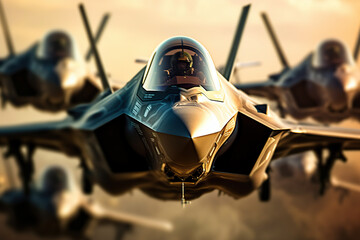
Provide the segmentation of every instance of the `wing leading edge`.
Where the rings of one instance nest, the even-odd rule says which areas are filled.
[[[326,149],[331,151],[354,150],[360,150],[360,131],[356,129],[352,129],[331,127],[311,125],[302,125],[288,124],[289,129],[282,132],[282,136],[279,142],[273,159],[283,157],[288,155],[311,150]]]

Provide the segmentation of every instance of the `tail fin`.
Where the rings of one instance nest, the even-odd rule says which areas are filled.
[[[86,13],[85,9],[83,5],[84,4],[79,4],[79,8],[85,27],[86,31],[95,59],[95,60],[100,78],[102,83],[103,89],[105,91],[110,90],[111,94],[113,91],[110,85],[104,70],[100,57],[97,50],[94,38],[92,34],[91,30]]]
[[[95,44],[97,44],[100,38],[107,23],[110,17],[110,15],[109,13],[105,13],[103,17],[101,22],[98,28],[97,32],[95,36]],[[85,56],[86,61],[89,61],[93,53],[91,46],[87,52],[86,57]]]
[[[277,38],[273,29],[268,18],[266,13],[262,13],[261,16],[263,20],[267,30],[276,49],[278,55],[280,59],[282,65],[284,69],[290,68],[289,67],[289,65],[287,61],[284,53]]]
[[[358,36],[354,50],[354,57],[355,61],[357,61],[360,50],[360,28],[359,31]]]
[[[223,75],[229,82],[230,79],[233,71],[235,60],[235,59],[242,35],[245,25],[248,13],[251,5],[247,5],[243,7],[242,11],[234,38],[231,48],[225,67]]]
[[[12,40],[10,34],[10,33],[6,19],[5,14],[2,3],[0,0],[0,15],[2,26],[4,33],[6,43],[9,53],[10,57],[14,56],[15,54],[15,53]]]

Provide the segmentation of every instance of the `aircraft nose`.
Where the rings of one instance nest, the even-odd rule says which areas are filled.
[[[59,78],[60,84],[63,89],[70,89],[76,87],[77,83],[77,78],[76,74],[73,73],[68,71],[64,71],[59,73]]]
[[[64,59],[58,63],[55,69],[56,75],[57,73],[62,88],[66,89],[69,88],[73,88],[77,85],[78,75],[83,73],[80,73],[81,70],[79,69],[74,61],[70,59]]]
[[[64,99],[64,94],[60,85],[60,80],[58,84],[58,82],[52,82],[48,84],[45,90],[46,96],[47,101],[53,104],[60,104]]]
[[[214,145],[217,134],[221,129],[218,121],[214,114],[200,107],[179,106],[173,108],[163,115],[157,129],[159,142],[164,152],[165,160],[170,168],[171,168],[181,175],[185,175],[190,173],[200,166],[207,157]]]
[[[160,118],[156,127],[155,127],[157,131],[162,133],[189,138],[194,138],[206,135],[220,131],[221,127],[218,120],[216,116],[213,112],[208,109],[194,103],[189,103],[185,104],[179,104],[170,109]]]
[[[330,102],[329,107],[330,111],[340,112],[345,111],[351,104],[352,100],[359,89],[359,81],[353,73],[345,66],[340,66],[336,71],[334,81],[332,81],[329,87],[332,101]]]
[[[356,72],[348,66],[344,65],[336,69],[335,75],[338,80],[343,87],[344,91],[346,92],[350,92],[355,91],[359,89],[359,72]]]

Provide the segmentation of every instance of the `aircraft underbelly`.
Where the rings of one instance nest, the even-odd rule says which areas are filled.
[[[277,137],[271,135],[271,129],[255,122],[250,118],[240,114],[225,126],[221,133],[212,134],[200,140],[202,146],[208,146],[206,151],[196,149],[195,139],[189,139],[189,143],[180,141],[174,135],[169,141],[169,136],[160,134],[124,115],[95,130],[95,135],[86,139],[99,143],[89,147],[87,151],[92,151],[90,159],[94,179],[109,193],[115,195],[121,194],[133,189],[138,188],[155,198],[170,200],[179,200],[181,193],[181,182],[185,182],[185,199],[195,199],[206,193],[217,189],[235,198],[244,197],[260,186],[266,178],[265,170],[268,165],[277,142]],[[188,146],[191,151],[186,152],[200,161],[187,160],[177,169],[165,159],[177,154],[170,152],[169,156],[167,143],[172,146],[171,141],[179,142],[178,147],[184,145],[186,150]],[[255,124],[256,131],[248,132],[249,124]],[[182,167],[190,170],[181,172]],[[212,160],[206,166],[206,159]],[[212,152],[211,145],[216,146]],[[181,156],[182,152],[176,153]],[[173,172],[169,173],[170,168]]]

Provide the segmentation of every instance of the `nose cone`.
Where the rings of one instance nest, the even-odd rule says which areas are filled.
[[[337,78],[333,78],[332,81],[329,81],[327,88],[329,92],[330,97],[329,95],[328,107],[330,111],[335,112],[341,112],[346,110],[347,108],[348,103],[347,98],[347,93],[341,80]]]
[[[341,112],[346,110],[351,104],[353,98],[356,93],[359,89],[359,80],[351,69],[346,65],[342,65],[336,69],[334,78],[329,82],[328,87],[330,91],[331,96],[329,104],[329,110],[336,112]]]
[[[221,129],[219,122],[214,114],[201,107],[177,106],[166,112],[161,118],[156,129],[159,138],[159,142],[166,156],[166,161],[171,168],[180,174],[188,174],[202,164],[214,146],[217,134]]]
[[[62,192],[55,195],[52,200],[53,207],[56,215],[61,218],[67,218],[71,216],[76,211],[80,200],[80,196],[76,193],[72,192]]]
[[[85,75],[84,71],[83,73],[81,67],[77,66],[76,62],[70,59],[65,59],[61,61],[56,65],[55,71],[58,76],[61,86],[63,89],[74,88],[79,84],[79,76],[81,75]]]
[[[186,175],[191,173],[197,168],[205,161],[215,145],[216,134],[212,134],[200,137],[194,138],[190,138],[158,133],[159,140],[159,144],[161,145],[165,155],[165,160],[169,167],[181,175]]]
[[[210,134],[221,131],[221,127],[217,118],[215,114],[208,109],[204,108],[199,105],[195,103],[188,103],[185,105],[178,105],[170,109],[162,115],[158,122],[154,127],[157,132],[188,138],[194,138]]]
[[[42,87],[44,88],[43,90],[45,98],[48,102],[55,105],[60,104],[64,101],[64,93],[61,86],[61,81],[57,75],[53,75],[49,78],[50,80]]]

